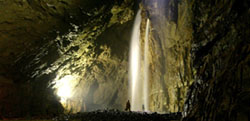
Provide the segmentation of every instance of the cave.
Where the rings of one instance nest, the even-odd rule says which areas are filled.
[[[250,0],[245,0],[238,1],[234,0],[209,0],[205,1],[191,0],[67,0],[0,0],[0,120],[55,120],[110,121],[198,121],[250,121],[250,39]],[[125,111],[128,106],[131,111]]]

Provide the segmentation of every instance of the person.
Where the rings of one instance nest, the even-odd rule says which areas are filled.
[[[129,99],[126,104],[125,112],[126,111],[131,111],[131,109],[129,108],[131,108]]]
[[[143,103],[142,106],[142,111],[145,111],[145,108]]]

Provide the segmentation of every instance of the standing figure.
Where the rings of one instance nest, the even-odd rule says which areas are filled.
[[[126,111],[131,111],[131,109],[129,108],[131,108],[129,99],[126,104],[125,112]]]

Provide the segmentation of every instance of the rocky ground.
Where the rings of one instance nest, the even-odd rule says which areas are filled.
[[[72,115],[66,115],[59,117],[55,118],[54,120],[58,121],[69,120],[74,120],[79,121],[77,120],[88,121],[164,121],[177,121],[181,119],[181,113],[177,113],[163,114],[155,113],[137,112],[124,112],[116,110],[100,110],[96,111],[83,113],[80,113]]]
[[[125,112],[117,110],[98,110],[96,111],[88,112],[73,114],[63,115],[53,118],[44,118],[38,117],[23,119],[15,118],[17,119],[4,119],[7,120],[18,120],[37,121],[178,121],[180,120],[182,116],[180,112],[177,113],[161,114],[154,112],[155,113],[149,112],[150,113],[142,112]]]

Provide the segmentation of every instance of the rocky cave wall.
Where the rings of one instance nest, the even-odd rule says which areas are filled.
[[[76,0],[71,2],[59,1],[19,1],[0,2],[14,6],[7,10],[6,17],[2,17],[2,26],[6,26],[1,35],[7,37],[0,39],[5,43],[7,38],[11,43],[1,44],[4,51],[1,52],[1,56],[7,58],[1,60],[2,73],[1,78],[2,93],[1,108],[2,114],[7,116],[40,115],[56,114],[64,111],[69,112],[89,111],[97,109],[112,108],[123,110],[125,102],[128,98],[128,57],[130,37],[137,4],[135,1],[128,0],[112,2],[113,1],[99,2],[81,2]],[[190,57],[189,53],[191,33],[190,26],[190,9],[187,2],[175,2],[174,0],[167,2],[165,6],[156,1],[145,4],[141,4],[143,20],[141,27],[142,36],[144,36],[145,26],[145,20],[149,17],[152,22],[150,32],[150,52],[149,56],[150,64],[150,111],[171,112],[182,111],[187,88],[192,81],[192,76],[190,64]],[[64,81],[68,81],[66,86],[71,88],[65,88],[72,94],[64,96],[60,93],[64,93],[60,87],[65,87]],[[24,33],[14,30],[18,28],[30,30]],[[12,33],[18,34],[12,38],[8,38]],[[30,24],[28,22],[27,17],[32,18]],[[143,38],[140,44],[144,44]],[[21,41],[16,40],[17,36]],[[7,14],[11,14],[14,16],[8,16]],[[28,37],[25,33],[30,33]],[[19,47],[18,42],[22,43]],[[167,13],[163,11],[171,11]],[[18,13],[19,10],[22,14]]]
[[[115,2],[111,0],[103,1],[74,0],[70,1],[56,0],[52,1],[28,0],[21,1],[15,0],[4,1],[0,0],[0,107],[0,115],[10,117],[42,115],[55,115],[64,111],[69,112],[87,111],[106,108],[114,108],[123,110],[128,97],[128,59],[129,45],[133,21],[137,8],[134,0],[119,0]],[[149,53],[150,111],[168,112],[185,111],[185,120],[201,120],[205,121],[216,120],[234,120],[243,121],[249,119],[249,74],[249,28],[249,2],[245,0],[240,2],[235,0],[218,1],[214,0],[207,1],[155,0],[142,0],[141,7],[142,11],[141,38],[141,44],[143,48],[144,42],[146,19],[150,18]],[[65,85],[60,85],[65,78],[68,78],[71,96],[57,96],[60,91],[59,87]],[[189,94],[185,94],[189,87]],[[187,102],[183,107],[187,96]]]
[[[149,81],[150,89],[149,93],[150,111],[167,112],[174,112],[183,111],[183,106],[186,98],[186,94],[188,87],[192,84],[193,79],[190,50],[191,48],[192,31],[191,16],[192,16],[190,4],[188,1],[184,1],[168,0],[170,1],[160,0],[155,1],[147,0],[142,1],[143,15],[143,21],[141,25],[142,35],[141,46],[144,47],[144,40],[146,23],[146,19],[149,18],[150,20],[149,48]]]
[[[250,94],[249,90],[250,86],[249,79],[250,81],[249,71],[250,47],[249,40],[250,30],[249,32],[250,18],[249,19],[250,12],[249,5],[250,5],[249,1],[245,0],[240,1],[232,0],[216,1],[218,0],[211,0],[209,1],[193,1],[192,5],[193,21],[192,20],[193,26],[192,52],[192,62],[195,69],[195,82],[191,85],[185,107],[186,115],[185,121],[250,121],[250,102]]]
[[[111,1],[113,0],[103,1],[80,1],[76,0],[72,1],[14,1],[0,1],[1,9],[1,65],[0,114],[5,117],[42,116],[42,115],[51,116],[56,115],[64,111],[71,112],[87,111],[105,108],[114,108],[123,109],[125,103],[127,99],[127,55],[130,36],[130,32],[132,28],[132,21],[134,14],[134,1],[127,0]],[[71,94],[66,97],[58,96],[59,86],[65,86],[60,84],[65,78],[70,79],[67,83],[70,89],[66,88]]]
[[[2,104],[9,104],[1,107],[2,112],[11,112],[12,115],[24,115],[20,112],[28,112],[32,110],[32,115],[51,114],[55,114],[63,111],[62,106],[69,112],[89,111],[97,109],[108,108],[115,108],[123,110],[125,102],[128,98],[128,51],[134,15],[136,9],[134,1],[125,0],[116,2],[108,5],[109,2],[83,3],[76,1],[68,2],[31,1],[16,2],[18,1],[1,2],[14,6],[7,9],[10,14],[15,14],[11,16],[2,17],[3,25],[11,29],[5,29],[1,35],[6,37],[1,40],[3,41],[9,38],[10,44],[0,44],[4,50],[1,56],[9,59],[2,59],[2,89]],[[150,83],[150,110],[161,112],[173,112],[182,111],[187,89],[192,81],[192,71],[189,51],[192,31],[190,21],[191,11],[187,2],[183,1],[179,2],[172,0],[167,2],[161,1],[142,1],[141,7],[143,20],[141,26],[142,38],[144,38],[145,30],[145,22],[148,17],[151,21],[149,45]],[[67,83],[73,96],[68,97],[60,96],[56,96],[61,91],[58,87],[66,85],[59,84],[68,79],[71,83]],[[22,29],[28,29],[29,36],[14,29],[18,27]],[[31,18],[31,24],[27,24],[27,17]],[[10,38],[11,33],[17,34],[16,37]],[[24,8],[35,12],[29,14]],[[12,46],[19,45],[15,42],[20,42],[23,46]],[[17,37],[21,38],[21,41],[15,41]],[[97,5],[97,7],[91,8],[90,5]],[[144,40],[142,39],[140,44],[144,45]],[[10,99],[15,101],[7,103]],[[20,10],[22,14],[15,12]],[[10,23],[10,17],[14,19]],[[17,104],[21,108],[16,108]],[[12,112],[15,108],[17,112]]]

